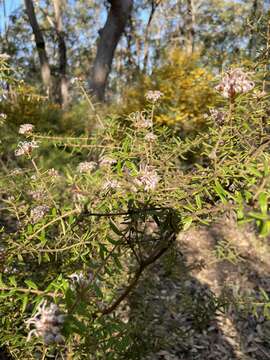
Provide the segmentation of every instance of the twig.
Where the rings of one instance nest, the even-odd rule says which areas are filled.
[[[27,237],[27,240],[30,240],[34,238],[35,236],[54,223],[60,221],[64,218],[68,216],[79,212],[79,210],[78,209],[74,209],[61,215],[56,218],[55,218],[48,223],[44,225],[33,234],[31,236]]]
[[[62,297],[62,294],[58,293],[47,292],[39,290],[25,288],[21,288],[13,287],[15,288],[4,287],[0,287],[0,291],[16,291],[24,293],[31,293],[36,295],[40,295],[52,297]]]
[[[146,268],[147,267],[153,263],[164,254],[171,245],[175,237],[175,236],[174,232],[169,238],[165,246],[164,246],[159,249],[151,256],[147,259],[142,262],[141,263],[134,276],[131,282],[125,290],[122,295],[118,296],[120,297],[108,307],[102,310],[101,311],[101,316],[103,315],[107,315],[114,311],[119,305],[130,293],[137,284],[143,272]],[[96,313],[93,318],[97,317]]]

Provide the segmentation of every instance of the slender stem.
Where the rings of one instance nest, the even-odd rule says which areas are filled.
[[[78,209],[74,209],[61,215],[56,218],[55,218],[48,223],[44,225],[33,234],[27,238],[27,240],[31,240],[32,239],[36,236],[46,228],[55,223],[56,222],[60,221],[64,218],[68,216],[79,212],[79,210]]]
[[[43,185],[47,193],[55,208],[57,209],[57,205],[47,186],[47,185],[43,179],[39,170],[34,159],[32,158],[31,157],[31,161],[37,174],[40,178]]]
[[[48,349],[49,348],[45,347],[44,346],[41,360],[45,360],[47,351]]]
[[[25,288],[21,288],[13,287],[15,288],[4,287],[0,287],[0,291],[11,291],[13,292],[14,290],[18,292],[27,293],[31,294],[47,296],[52,297],[62,297],[63,295],[59,293],[54,292],[47,292],[39,290]]]
[[[89,96],[86,92],[83,86],[79,83],[79,86],[83,93],[83,94],[85,97],[89,105],[95,116],[102,128],[104,128],[104,125],[102,121],[93,104]]]
[[[92,139],[89,137],[67,137],[57,136],[53,136],[43,135],[33,134],[33,138],[36,138],[45,139],[58,141],[74,140],[83,140],[87,141]]]
[[[86,148],[105,148],[116,149],[121,147],[119,146],[110,145],[94,144],[74,144],[68,143],[64,143],[61,145],[68,147]]]
[[[121,295],[108,307],[102,310],[101,311],[101,316],[109,314],[115,310],[119,305],[130,293],[137,284],[142,274],[146,268],[147,267],[153,263],[165,253],[171,245],[172,243],[172,239],[175,237],[169,237],[169,238],[165,245],[163,246],[151,255],[145,260],[141,263],[134,276],[132,280],[125,290],[122,295]],[[97,317],[96,313],[93,318]]]

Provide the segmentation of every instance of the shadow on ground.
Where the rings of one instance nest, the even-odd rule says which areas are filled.
[[[239,229],[233,222],[228,220],[223,223],[218,223],[209,228],[200,228],[180,234],[174,247],[146,271],[140,283],[129,300],[129,322],[134,328],[133,334],[134,346],[126,358],[133,358],[137,352],[137,359],[154,360],[193,360],[198,359],[205,360],[209,359],[224,360],[249,360],[253,359],[264,360],[270,359],[270,321],[265,317],[261,307],[257,308],[257,318],[246,305],[238,302],[238,306],[228,305],[236,297],[246,300],[250,297],[260,302],[260,287],[270,296],[270,247],[267,240],[258,239],[250,229]]]

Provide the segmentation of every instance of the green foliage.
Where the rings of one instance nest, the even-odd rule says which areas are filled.
[[[20,131],[21,135],[9,138],[10,146],[2,148],[2,161],[8,158],[0,177],[2,206],[1,221],[3,225],[0,259],[0,300],[1,322],[0,345],[4,345],[16,359],[32,359],[46,357],[71,356],[75,359],[122,359],[132,348],[132,324],[126,322],[127,313],[119,310],[141,278],[142,273],[173,245],[177,233],[195,224],[209,224],[222,215],[229,214],[238,218],[239,222],[253,222],[262,238],[269,235],[269,142],[268,97],[259,91],[262,84],[258,81],[256,90],[219,101],[224,105],[206,119],[208,131],[195,136],[179,139],[167,126],[159,126],[157,121],[168,105],[166,89],[160,88],[165,93],[164,102],[149,102],[145,110],[132,115],[125,127],[113,117],[100,119],[101,123],[89,137],[54,136],[34,130]],[[198,329],[203,329],[223,303],[220,299],[209,296],[209,309],[200,306],[200,297],[195,301],[190,295],[185,303],[186,309],[196,315]],[[57,304],[56,316],[65,315],[61,320],[50,321],[40,324],[45,311],[51,303]],[[45,159],[52,157],[55,162],[55,152],[64,160],[58,172],[47,167],[54,164]],[[260,303],[268,316],[269,299],[264,296]],[[225,246],[221,256],[231,259],[233,251]],[[14,151],[19,140],[28,140],[19,146],[15,157]],[[53,330],[54,341],[47,341]]]

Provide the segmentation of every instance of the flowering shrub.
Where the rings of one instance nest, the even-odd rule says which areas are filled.
[[[238,95],[238,94],[245,93],[253,89],[255,85],[254,82],[250,81],[248,78],[248,74],[247,74],[241,69],[236,68],[226,72],[221,82],[216,86],[216,90],[220,92],[225,98],[231,98],[231,99]]]
[[[209,106],[214,106],[218,99],[217,94],[213,87],[214,78],[208,70],[200,66],[198,54],[187,55],[174,48],[167,54],[162,66],[153,70],[151,76],[145,76],[140,78],[137,85],[131,87],[125,91],[124,97],[126,104],[124,108],[124,113],[129,113],[132,111],[138,111],[146,107],[149,103],[156,102],[160,97],[160,106],[156,110],[155,123],[164,124],[185,130],[194,130],[205,125],[205,120],[203,116],[208,110]],[[149,88],[157,89],[154,91],[148,91]]]
[[[6,149],[5,157],[10,159],[1,175],[1,215],[2,233],[0,253],[0,302],[1,322],[0,345],[5,346],[15,359],[51,358],[98,359],[123,359],[133,344],[132,325],[119,310],[140,280],[144,271],[173,246],[177,232],[186,230],[194,223],[208,224],[217,218],[229,214],[242,222],[254,222],[262,238],[270,234],[268,199],[270,195],[269,178],[269,122],[266,116],[269,107],[267,96],[257,97],[248,76],[237,70],[238,80],[231,81],[230,74],[225,76],[217,90],[233,96],[233,100],[220,98],[220,108],[209,111],[206,119],[209,130],[194,138],[179,139],[166,127],[157,126],[155,120],[156,113],[163,100],[161,93],[153,92],[147,95],[149,104],[146,110],[134,112],[129,117],[129,125],[124,128],[113,118],[103,119],[104,125],[97,128],[92,137],[61,137],[38,133],[29,123],[18,126],[17,132],[27,140],[18,143],[16,138],[11,149]],[[58,169],[45,167],[43,158],[50,155],[44,145],[48,140],[67,161]],[[186,162],[192,153],[194,162]],[[270,302],[266,301],[260,305],[268,307]],[[223,302],[217,300],[216,308]],[[128,358],[138,358],[135,353]]]
[[[28,335],[27,341],[30,341],[31,337],[34,335],[38,337],[41,337],[46,345],[53,343],[63,343],[64,339],[60,332],[60,327],[64,321],[64,315],[61,315],[57,305],[52,302],[48,307],[45,299],[43,302],[39,303],[38,308],[36,313],[33,317],[26,321],[28,326],[33,325],[35,326],[35,329],[31,330]]]

